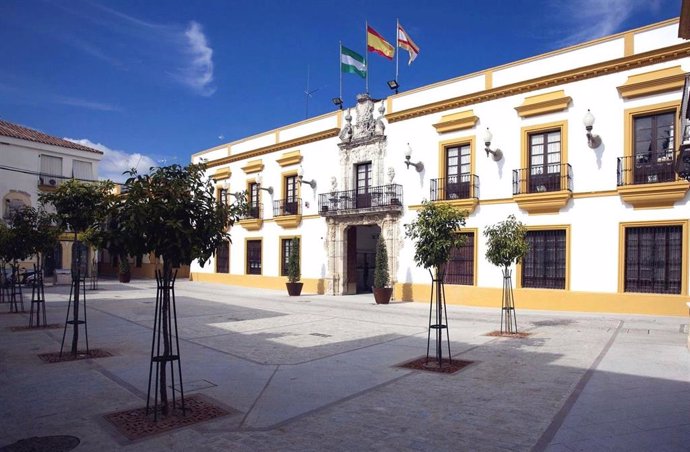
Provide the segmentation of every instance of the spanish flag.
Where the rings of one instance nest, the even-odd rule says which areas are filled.
[[[389,43],[377,32],[371,27],[367,25],[367,47],[369,52],[373,52],[378,54],[390,60],[392,60],[395,53],[395,48]]]

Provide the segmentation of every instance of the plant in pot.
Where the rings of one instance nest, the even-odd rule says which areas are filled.
[[[302,290],[303,284],[300,280],[301,278],[299,262],[299,238],[292,238],[290,245],[290,251],[288,256],[287,271],[288,282],[286,283],[287,291],[290,296],[299,296]]]
[[[388,266],[388,256],[385,241],[383,238],[383,234],[380,234],[377,242],[375,258],[375,264],[373,290],[375,300],[377,304],[389,304],[393,289],[390,285],[390,280]]]
[[[119,255],[119,272],[118,274],[119,282],[124,283],[129,283],[131,279],[131,275],[130,264],[127,255]]]

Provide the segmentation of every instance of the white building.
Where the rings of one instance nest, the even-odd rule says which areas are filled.
[[[431,282],[428,272],[413,263],[414,245],[404,237],[403,225],[412,221],[423,200],[449,203],[469,212],[465,231],[470,241],[455,257],[445,283],[448,303],[500,307],[502,272],[485,260],[484,228],[513,214],[529,227],[530,254],[514,271],[516,308],[687,315],[689,185],[674,172],[674,156],[679,145],[680,109],[685,75],[690,69],[690,44],[678,38],[678,19],[674,19],[416,89],[376,102],[362,95],[355,106],[193,154],[192,160],[208,159],[208,175],[218,182],[219,192],[249,190],[253,208],[249,217],[231,229],[232,243],[204,267],[192,265],[192,279],[256,287],[283,288],[289,238],[299,237],[304,292],[344,295],[370,290],[375,239],[382,232],[387,242],[395,299],[428,302]],[[589,110],[596,120],[590,141],[582,121]],[[486,128],[491,132],[489,148],[493,153],[485,153]]]
[[[13,210],[26,206],[38,207],[39,192],[55,190],[65,179],[97,180],[98,164],[104,154],[100,151],[0,119],[0,196],[2,196],[2,218],[7,220]],[[46,274],[51,276],[54,269],[70,268],[71,256],[70,243],[64,241],[52,256],[46,256]]]

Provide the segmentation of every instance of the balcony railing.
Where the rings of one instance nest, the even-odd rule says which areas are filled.
[[[319,211],[322,216],[329,216],[342,214],[366,212],[397,211],[402,210],[403,202],[403,185],[393,184],[381,186],[370,187],[366,190],[353,190],[332,192],[319,195]]]
[[[513,170],[513,195],[526,194],[567,190],[572,192],[573,188],[572,173],[572,168],[570,164],[557,163],[546,165],[546,173],[543,166]]]
[[[644,184],[649,184],[665,182],[672,182],[676,180],[676,174],[674,168],[674,156],[673,149],[661,152],[630,156],[620,157],[617,160],[617,186]]]
[[[463,174],[458,176],[449,176],[445,178],[432,179],[430,187],[430,197],[431,201],[451,200],[460,200],[474,198],[479,198],[479,177],[473,174]]]
[[[241,217],[242,220],[257,219],[262,219],[263,204],[259,203],[250,203],[247,207],[247,209]]]
[[[54,187],[56,188],[60,186],[66,178],[60,175],[39,174],[38,181],[38,187]]]
[[[292,199],[287,199],[275,200],[273,204],[273,216],[276,217],[296,215],[302,215],[301,204],[301,199],[297,198]]]

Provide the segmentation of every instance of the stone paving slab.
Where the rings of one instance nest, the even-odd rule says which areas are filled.
[[[44,364],[35,355],[58,350],[63,330],[11,332],[7,327],[29,323],[27,314],[0,315],[0,447],[31,436],[74,435],[83,441],[76,450],[284,450],[288,451],[359,450],[686,450],[690,440],[690,355],[687,349],[687,318],[518,311],[519,326],[532,334],[523,340],[485,336],[499,326],[500,310],[448,306],[452,356],[476,363],[451,376],[399,368],[395,365],[425,355],[429,305],[421,303],[374,304],[371,295],[341,297],[321,296],[289,297],[282,292],[178,281],[177,290],[183,373],[189,394],[199,393],[229,408],[237,414],[132,443],[109,428],[102,415],[145,405],[155,289],[152,281],[133,281],[130,286],[102,280],[98,291],[87,291],[90,346],[114,352],[114,357],[70,363]],[[69,287],[47,288],[47,310],[50,321],[64,321]]]

